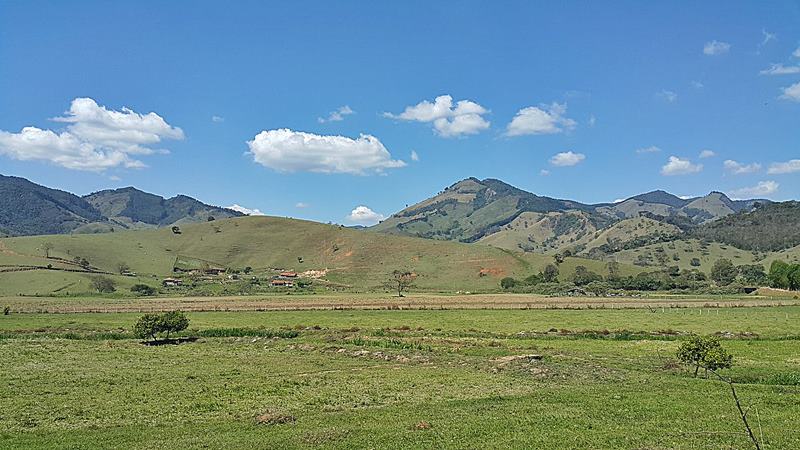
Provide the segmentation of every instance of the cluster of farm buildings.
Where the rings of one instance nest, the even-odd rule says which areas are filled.
[[[228,269],[216,267],[208,267],[210,268],[186,270],[175,268],[173,272],[182,272],[192,276],[202,276],[204,280],[211,281],[218,277],[226,274]],[[270,278],[270,285],[276,287],[285,287],[289,288],[294,287],[296,279],[300,276],[297,272],[283,270]],[[175,277],[167,277],[162,280],[162,287],[179,287],[183,285],[183,279]],[[232,280],[236,280],[240,279],[239,273],[228,273],[227,279]]]

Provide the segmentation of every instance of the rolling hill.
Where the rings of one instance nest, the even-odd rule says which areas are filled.
[[[410,270],[418,275],[416,282],[419,289],[430,291],[476,291],[496,289],[501,278],[507,276],[522,278],[540,271],[555,259],[545,255],[516,253],[482,244],[468,244],[389,235],[306,221],[269,217],[242,217],[181,226],[180,235],[166,228],[97,234],[80,234],[6,238],[0,240],[0,295],[90,292],[89,281],[94,274],[64,271],[76,257],[86,259],[96,271],[115,273],[120,264],[124,264],[137,274],[137,278],[115,276],[122,288],[136,282],[157,284],[161,278],[172,274],[176,262],[203,261],[211,265],[234,269],[252,266],[254,276],[269,276],[279,269],[323,274],[323,280],[353,290],[374,290],[388,279],[388,274],[395,269]],[[605,262],[567,257],[559,267],[563,278],[571,276],[579,264],[599,273],[607,273]],[[41,269],[10,272],[2,271],[26,265]],[[622,273],[633,274],[640,269],[624,265]],[[51,244],[50,258],[45,257],[45,243]],[[53,264],[53,269],[42,269],[47,264]]]
[[[217,219],[243,216],[238,212],[223,208],[207,205],[193,198],[182,195],[167,199],[159,196],[141,191],[132,187],[101,191],[86,195],[84,199],[109,219],[110,223],[127,229],[150,228],[168,226],[179,224],[206,221],[210,218]]]
[[[704,239],[730,244],[746,250],[761,251],[779,251],[800,245],[800,202],[792,201],[788,202],[765,204],[750,211],[739,214],[730,215],[720,220],[706,224],[693,230],[691,235]]]
[[[66,233],[85,225],[96,222],[102,222],[106,220],[101,213],[85,200],[71,193],[45,187],[31,182],[23,178],[0,175],[0,235],[29,235]]]
[[[574,254],[597,255],[599,250],[612,251],[662,240],[731,215],[752,210],[758,204],[769,203],[764,200],[733,201],[721,192],[713,192],[703,197],[683,199],[663,191],[655,191],[635,196],[620,202],[593,205],[535,195],[494,179],[479,180],[475,178],[469,178],[458,182],[431,198],[418,203],[393,215],[371,229],[379,232],[435,239],[485,243],[510,250],[550,254],[568,251]]]
[[[181,195],[169,199],[143,192],[131,187],[122,189],[101,191],[82,197],[66,192],[39,185],[23,178],[0,175],[0,236],[16,236],[70,233],[105,232],[122,229],[152,228],[186,223],[207,221],[209,217],[222,218],[243,216],[239,212],[208,205],[189,197]]]

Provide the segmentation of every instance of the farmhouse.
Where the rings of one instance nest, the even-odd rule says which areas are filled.
[[[174,287],[181,286],[182,284],[182,280],[174,278],[164,278],[166,279],[162,280],[162,285],[165,287]]]
[[[275,279],[271,280],[271,285],[277,287],[293,287],[293,281],[291,280],[278,279]]]
[[[227,270],[224,268],[215,267],[212,267],[204,269],[204,273],[207,275],[219,275],[225,272]]]
[[[283,278],[294,278],[298,277],[298,273],[297,272],[289,271],[283,271],[281,272],[280,272],[279,276]]]

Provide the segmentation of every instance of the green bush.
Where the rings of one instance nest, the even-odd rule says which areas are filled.
[[[183,312],[179,311],[172,311],[163,313],[150,313],[142,315],[134,326],[133,331],[136,337],[142,339],[154,339],[161,334],[166,333],[166,338],[169,339],[170,334],[179,332],[185,330],[189,324],[189,320]]]
[[[719,339],[712,337],[693,336],[687,341],[681,344],[678,349],[676,355],[681,362],[694,368],[694,376],[696,377],[700,368],[713,371],[724,368],[730,368],[732,365],[733,358],[720,344]]]
[[[735,281],[738,275],[738,270],[729,259],[719,259],[713,264],[710,274],[710,278],[718,285],[725,286]]]
[[[92,287],[100,293],[111,293],[116,291],[116,282],[110,278],[103,276],[97,276],[92,279]]]
[[[506,277],[502,279],[501,278],[500,284],[501,288],[506,289],[510,289],[516,286],[517,282],[514,278],[510,277]]]
[[[156,294],[157,290],[151,286],[144,284],[136,284],[130,288],[130,291],[135,294],[143,296],[151,296]]]

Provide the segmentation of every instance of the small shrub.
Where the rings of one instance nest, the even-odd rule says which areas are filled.
[[[151,296],[156,294],[156,289],[151,286],[144,284],[136,284],[130,288],[130,291],[135,294],[143,296]]]
[[[501,278],[500,285],[502,289],[508,289],[512,288],[516,286],[517,282],[514,278],[510,277],[506,277],[502,279]]]
[[[687,341],[681,344],[678,349],[676,356],[681,362],[694,368],[694,376],[696,377],[700,368],[713,371],[724,368],[730,368],[732,365],[733,358],[720,344],[719,339],[712,337],[693,336]]]
[[[92,287],[100,293],[111,293],[116,291],[116,282],[110,278],[102,276],[99,276],[92,279]]]
[[[3,309],[3,315],[10,315],[11,310],[10,306],[5,306]]]

